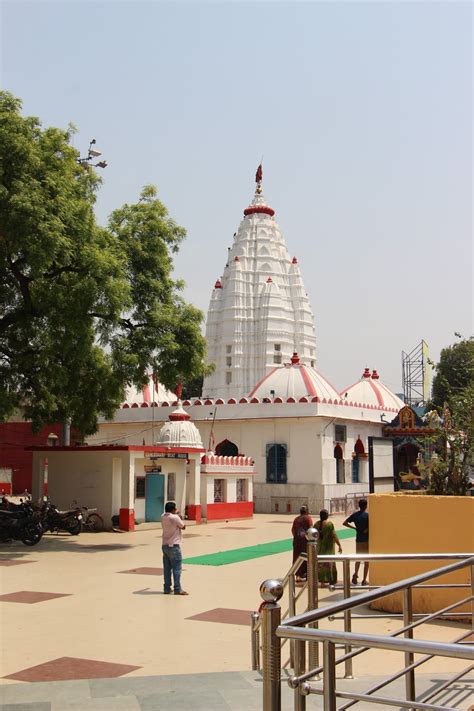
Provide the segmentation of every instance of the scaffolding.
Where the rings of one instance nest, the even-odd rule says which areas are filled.
[[[423,340],[408,353],[402,351],[402,377],[404,401],[411,407],[418,407],[425,406],[429,398],[430,390],[430,375],[429,352],[427,343]]]

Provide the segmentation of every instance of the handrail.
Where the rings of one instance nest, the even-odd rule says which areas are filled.
[[[395,651],[402,651],[417,654],[439,655],[454,658],[474,660],[474,645],[461,646],[457,644],[421,641],[408,639],[404,640],[380,635],[370,635],[350,632],[324,630],[309,628],[294,627],[282,624],[276,631],[277,637],[284,637],[295,640],[303,640],[307,641],[314,638],[318,640],[328,640],[335,643],[342,643],[346,645],[359,646]],[[280,629],[284,626],[284,631]]]
[[[308,623],[317,621],[329,615],[334,615],[341,612],[368,604],[378,599],[403,590],[417,584],[449,573],[464,568],[469,561],[474,565],[474,556],[468,554],[464,554],[464,560],[440,568],[416,575],[398,582],[389,584],[375,590],[358,594],[356,598],[349,598],[317,610],[306,612],[288,619],[281,626],[294,626],[307,625]],[[318,556],[318,561],[335,560],[343,557],[342,556]],[[372,560],[372,556],[364,554],[359,556],[365,560]],[[452,556],[444,556],[449,560]],[[463,554],[456,555],[452,557],[458,557]],[[429,559],[430,555],[425,557]]]
[[[294,711],[304,711],[306,707],[305,697],[309,694],[323,694],[325,711],[336,711],[336,697],[349,700],[340,709],[346,709],[358,702],[382,703],[410,709],[439,709],[448,707],[430,705],[425,703],[434,693],[425,693],[415,701],[415,670],[435,656],[474,661],[474,645],[465,639],[472,631],[448,643],[413,639],[413,630],[420,625],[448,614],[466,616],[471,613],[457,613],[451,612],[469,602],[474,611],[474,553],[323,555],[317,556],[315,542],[308,542],[308,602],[311,609],[282,621],[279,601],[281,593],[280,581],[268,580],[261,585],[261,593],[265,603],[262,609],[263,625],[267,632],[263,645],[264,675],[264,711],[277,711],[281,708],[280,683],[280,653],[282,642],[291,641],[294,673],[287,681],[294,692]],[[455,561],[438,568],[429,570],[390,584],[361,592],[359,587],[357,597],[350,597],[350,564],[351,560],[402,560]],[[344,662],[346,679],[352,678],[352,658],[371,649],[380,649],[402,653],[405,659],[404,668],[362,694],[336,690],[336,666]],[[351,630],[351,611],[396,593],[403,593],[403,626],[388,635],[358,633]],[[314,588],[316,582],[315,573],[320,562],[343,562],[345,599],[320,608]],[[470,594],[432,613],[420,615],[413,613],[412,593],[419,585],[425,588],[436,587],[472,588]],[[406,701],[375,696],[374,692],[400,677],[405,677]],[[466,568],[470,570],[470,585],[436,584],[432,586],[424,583]],[[334,619],[344,617],[344,631],[320,629],[320,621]],[[321,671],[323,675],[323,689],[310,684],[311,679],[318,679]],[[341,645],[346,652],[337,658],[335,649]],[[473,669],[472,664],[454,679],[458,679]],[[319,660],[319,645],[323,648],[323,665]],[[446,689],[453,680],[443,685]],[[290,583],[290,592],[295,587]]]

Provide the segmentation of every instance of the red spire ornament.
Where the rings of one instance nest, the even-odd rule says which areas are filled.
[[[260,163],[257,169],[256,173],[255,180],[257,184],[257,193],[261,194],[262,190],[262,189],[261,185],[263,177],[263,172],[262,163]]]

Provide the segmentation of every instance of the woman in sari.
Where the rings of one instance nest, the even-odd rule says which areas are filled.
[[[300,509],[300,515],[294,519],[291,531],[293,538],[293,564],[297,559],[301,553],[306,553],[307,548],[306,531],[313,526],[312,519],[308,512],[307,506],[302,506]],[[303,562],[300,566],[295,576],[296,582],[303,584],[306,579],[307,573],[307,563]]]
[[[343,553],[340,541],[336,533],[333,523],[328,520],[330,514],[324,509],[320,511],[320,520],[316,523],[316,527],[319,533],[319,537],[317,543],[317,555],[335,555],[335,545],[337,542],[339,553]],[[318,563],[318,579],[322,587],[337,583],[337,571],[335,562]]]

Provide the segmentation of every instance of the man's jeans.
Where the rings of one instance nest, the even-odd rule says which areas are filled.
[[[171,546],[166,545],[162,545],[164,574],[164,593],[171,593],[171,578],[173,573],[174,589],[175,595],[181,591],[181,584],[182,556],[179,543]]]

